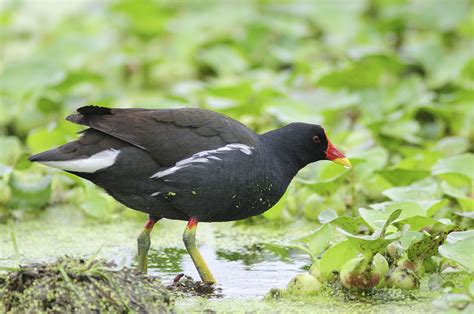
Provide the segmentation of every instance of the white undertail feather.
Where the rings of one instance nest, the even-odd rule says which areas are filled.
[[[120,153],[120,150],[114,149],[108,149],[94,154],[87,158],[77,159],[72,160],[54,161],[40,161],[40,163],[51,167],[69,171],[87,173],[93,173],[101,169],[109,167],[115,163],[116,159]]]
[[[159,172],[155,173],[151,178],[161,178],[169,175],[175,173],[175,172],[190,166],[195,163],[208,163],[212,160],[220,161],[223,159],[214,155],[218,155],[227,152],[238,150],[243,153],[247,155],[251,155],[254,148],[243,144],[229,144],[225,146],[217,149],[204,151],[195,154],[188,158],[182,160],[178,162],[174,166]]]

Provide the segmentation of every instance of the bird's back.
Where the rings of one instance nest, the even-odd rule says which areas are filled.
[[[66,170],[91,181],[102,187],[126,206],[158,216],[173,219],[186,219],[197,216],[201,221],[219,221],[240,219],[257,214],[271,207],[285,190],[275,184],[278,175],[272,172],[271,167],[265,160],[265,153],[259,145],[259,139],[256,134],[238,121],[211,111],[198,109],[167,109],[161,110],[139,109],[114,109],[89,106],[78,109],[78,113],[67,117],[69,121],[91,127],[82,134],[80,139],[57,148],[31,157],[35,161]]]

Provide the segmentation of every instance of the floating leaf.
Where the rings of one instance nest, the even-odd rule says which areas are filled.
[[[359,252],[355,246],[347,240],[345,240],[336,244],[327,250],[322,256],[320,262],[320,271],[323,278],[328,278],[330,274],[334,271],[339,271],[346,262],[351,259],[357,256]]]
[[[427,226],[431,226],[439,222],[438,220],[430,217],[416,215],[411,217],[400,220],[399,220],[394,224],[399,228],[400,228],[405,225],[409,225],[410,226],[410,230],[420,230],[425,227]]]
[[[51,193],[51,176],[44,176],[39,174],[27,172],[20,172],[19,171],[12,173],[9,183],[11,191],[11,199],[7,206],[17,208],[23,207],[32,208],[41,208],[48,203]]]
[[[346,231],[350,233],[357,233],[359,230],[360,226],[366,226],[365,222],[364,221],[361,217],[349,217],[343,216],[345,217],[339,217],[331,221],[331,225],[337,226]]]
[[[463,153],[469,149],[469,143],[467,139],[462,137],[446,137],[442,139],[436,144],[436,149],[440,151],[447,157]]]
[[[16,63],[7,63],[2,77],[1,89],[5,90],[11,93],[18,93],[20,94],[35,89],[42,88],[60,83],[65,77],[65,71],[57,63],[47,59],[34,58]]]
[[[408,186],[400,187],[395,187],[384,191],[384,195],[395,201],[405,201],[409,200],[416,201],[423,201],[428,200],[439,199],[441,195],[440,191],[435,181],[429,180],[423,180]]]
[[[61,121],[59,124],[48,127],[43,127],[32,130],[29,134],[27,138],[27,143],[32,153],[38,153],[50,149],[55,148],[66,143],[68,141],[78,139],[76,134],[80,129],[78,126],[71,123]]]
[[[263,217],[271,221],[277,221],[281,219],[281,217],[282,213],[286,206],[286,201],[288,196],[288,192],[286,192],[278,202],[270,209],[263,213]]]
[[[318,219],[321,224],[329,223],[330,222],[334,220],[339,217],[338,216],[337,213],[332,209],[328,209],[330,210],[325,210],[319,214]]]
[[[441,160],[434,166],[432,171],[433,175],[448,174],[452,173],[459,174],[465,176],[471,180],[474,180],[474,154],[468,153],[470,154],[465,154],[454,156]]]
[[[474,230],[469,230],[465,231],[458,231],[449,233],[449,234],[447,237],[446,241],[448,244],[452,244],[466,239],[472,237],[474,237]]]
[[[394,169],[390,170],[383,170],[376,172],[379,174],[392,184],[398,186],[408,185],[416,181],[423,179],[430,175],[429,171],[413,169]]]
[[[352,245],[360,252],[366,255],[372,255],[384,249],[387,245],[401,237],[402,233],[400,232],[395,233],[391,234],[384,238],[380,238],[380,233],[375,233],[372,235],[354,235],[346,231],[341,228],[337,228],[339,232],[346,236]]]
[[[303,251],[307,252],[315,259],[323,250],[327,248],[332,237],[332,229],[329,224],[325,224],[310,234],[291,241],[289,245],[291,247],[302,249]]]
[[[13,136],[5,136],[7,137],[0,136],[0,164],[8,165],[10,166],[15,164],[19,157],[21,153],[21,146],[20,142],[18,138]]]
[[[440,246],[438,250],[441,255],[446,258],[454,261],[464,267],[471,272],[474,272],[474,254],[472,254],[472,248],[474,248],[474,237],[468,237],[456,242]]]

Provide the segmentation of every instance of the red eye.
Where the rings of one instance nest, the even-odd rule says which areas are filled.
[[[313,139],[313,142],[318,144],[321,143],[320,137],[318,136],[313,136],[312,141]]]

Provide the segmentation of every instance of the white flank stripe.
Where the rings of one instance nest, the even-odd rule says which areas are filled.
[[[90,157],[82,159],[59,161],[44,161],[40,162],[40,163],[51,167],[69,171],[88,173],[93,173],[97,171],[108,167],[114,164],[116,159],[120,152],[120,150],[112,149],[108,149],[110,150],[105,150],[90,156]]]
[[[151,178],[161,178],[167,176],[187,167],[195,163],[207,163],[212,160],[216,160],[221,161],[221,158],[213,155],[222,154],[226,152],[238,150],[243,153],[247,155],[251,155],[254,148],[243,144],[229,144],[225,146],[217,149],[204,151],[197,153],[193,155],[189,158],[184,159],[178,162],[172,167],[162,171],[160,171],[151,176]]]
[[[242,144],[230,144],[226,146],[229,147],[233,148],[238,149],[243,153],[249,155],[253,154],[252,153],[253,147],[250,147],[246,145]]]

